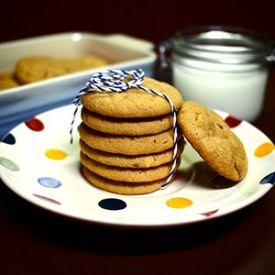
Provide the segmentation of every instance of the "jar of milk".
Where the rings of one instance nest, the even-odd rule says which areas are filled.
[[[160,47],[160,57],[162,68],[170,67],[172,76],[172,83],[182,94],[184,100],[193,100],[201,103],[211,108],[217,109],[225,111],[238,118],[252,122],[258,117],[262,109],[264,98],[266,85],[268,77],[269,65],[275,61],[274,48],[274,41],[266,35],[255,31],[232,27],[210,26],[205,27],[199,27],[176,32],[172,38],[162,43]]]

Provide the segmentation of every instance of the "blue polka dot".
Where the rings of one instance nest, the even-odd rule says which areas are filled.
[[[99,202],[98,205],[102,208],[108,210],[121,210],[125,208],[126,208],[127,205],[126,202],[123,201],[119,199],[109,198],[108,199],[104,199]]]
[[[260,182],[260,184],[265,184],[269,183],[273,185],[274,185],[275,181],[275,172],[273,172],[269,174],[263,178]]]
[[[56,179],[48,177],[41,177],[43,178],[38,178],[38,183],[45,187],[50,188],[57,188],[61,186],[62,185],[60,181]]]
[[[10,133],[8,134],[3,138],[2,142],[3,142],[7,144],[14,145],[16,142],[16,140],[14,136]]]

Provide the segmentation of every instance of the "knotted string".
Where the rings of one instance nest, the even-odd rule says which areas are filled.
[[[142,86],[144,79],[145,72],[141,69],[137,69],[129,71],[125,70],[111,70],[100,72],[93,74],[89,81],[84,88],[80,90],[78,94],[73,101],[73,103],[76,107],[74,112],[70,130],[70,143],[73,144],[73,127],[78,109],[81,104],[81,97],[86,94],[92,92],[123,92],[131,88],[136,88],[141,89],[162,97],[170,104],[172,117],[173,117],[173,148],[174,146],[172,165],[171,170],[166,180],[166,181],[162,187],[166,186],[171,180],[175,172],[177,161],[177,153],[178,149],[177,140],[177,123],[176,110],[174,106],[172,101],[166,95],[152,89]]]

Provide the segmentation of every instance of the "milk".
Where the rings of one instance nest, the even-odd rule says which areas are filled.
[[[225,111],[234,116],[244,120],[252,122],[258,117],[262,110],[266,85],[268,76],[268,67],[264,67],[244,65],[224,65],[218,64],[214,67],[213,65],[206,62],[193,62],[189,60],[189,63],[183,61],[184,65],[173,61],[172,68],[172,80],[173,84],[181,93],[184,100],[193,100],[201,103],[211,108],[214,108]]]
[[[201,103],[211,108],[218,109],[238,118],[252,122],[259,116],[262,110],[269,70],[269,64],[275,61],[274,41],[266,35],[259,32],[244,29],[236,27],[208,26],[188,29],[176,32],[173,38],[163,42],[160,47],[160,58],[163,69],[169,67],[172,73],[172,83],[181,93],[184,100],[193,100]]]

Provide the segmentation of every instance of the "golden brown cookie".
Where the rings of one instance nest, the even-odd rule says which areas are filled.
[[[67,71],[70,73],[76,72],[89,69],[97,68],[105,66],[106,66],[110,63],[107,60],[101,57],[93,55],[87,55],[85,56],[79,56],[65,59],[61,60]]]
[[[82,122],[79,127],[79,134],[82,139],[89,147],[106,152],[118,154],[133,155],[149,154],[161,152],[165,151],[173,147],[173,129],[170,129],[164,132],[158,134],[143,136],[130,136],[114,135],[106,134],[96,131],[95,131],[88,127]]]
[[[151,182],[133,183],[124,182],[120,181],[116,181],[104,178],[97,175],[92,172],[84,166],[81,167],[83,175],[87,180],[88,182],[97,187],[104,190],[109,192],[127,195],[138,195],[147,194],[155,191],[161,188],[162,185],[166,183],[166,179],[159,180]]]
[[[8,72],[4,73],[1,73],[0,76],[0,90],[8,89],[11,88],[19,86],[19,84],[14,77],[12,72]]]
[[[116,181],[129,182],[127,183],[138,182],[149,182],[162,179],[167,177],[170,173],[172,164],[171,163],[167,163],[160,166],[148,168],[124,168],[106,165],[95,161],[91,159],[87,156],[81,152],[80,156],[80,160],[81,164],[88,168],[92,172],[102,177]]]
[[[17,62],[15,69],[15,76],[18,81],[22,84],[26,84],[59,76],[66,74],[67,72],[62,63],[55,59],[48,57],[36,56],[32,56],[34,57],[29,57],[23,58]]]
[[[85,108],[82,108],[81,113],[81,117],[83,122],[88,126],[93,129],[101,132],[119,135],[136,136],[146,135],[159,133],[167,130],[173,126],[173,119],[171,114],[161,116],[145,118],[117,118],[104,116],[91,112]]]
[[[245,177],[248,167],[248,162],[244,146],[239,138],[234,133],[222,118],[217,113],[198,103],[190,101],[187,101],[183,103],[182,107],[178,113],[178,125],[187,140],[206,162],[211,167],[220,175],[233,181],[240,181]]]
[[[90,147],[84,142],[80,138],[80,146],[81,152],[88,156],[90,158],[98,162],[106,165],[119,167],[126,168],[147,168],[159,166],[167,163],[172,161],[173,157],[174,149],[172,148],[167,150],[163,152],[150,154],[146,155],[135,155],[129,156],[131,155],[114,154],[96,150]],[[180,157],[184,147],[183,143],[183,139],[181,138],[178,143],[178,149],[177,156]]]
[[[171,107],[167,100],[160,96],[137,88],[131,88],[124,92],[91,92],[82,96],[81,100],[84,107],[93,112],[106,116],[112,117],[127,118],[154,117],[171,114]],[[142,86],[152,89],[169,97],[178,111],[182,104],[182,97],[178,90],[168,84],[149,78],[145,78]]]
[[[22,84],[26,84],[34,82],[48,79],[54,77],[61,76],[66,74],[89,69],[105,66],[108,64],[107,60],[93,55],[88,55],[86,56],[81,56],[63,59],[59,59],[51,57],[41,56],[31,56],[23,58],[17,62],[14,73],[17,80]]]

